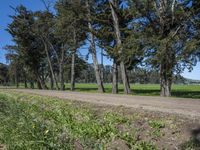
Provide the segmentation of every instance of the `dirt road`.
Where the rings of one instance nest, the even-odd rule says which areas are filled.
[[[123,106],[135,108],[139,108],[147,110],[163,112],[178,114],[190,117],[200,117],[200,99],[196,100],[192,99],[174,98],[170,98],[143,96],[120,95],[106,94],[93,93],[75,92],[58,91],[44,90],[14,89],[11,89],[18,92],[22,92],[36,94],[46,96],[56,97],[64,99],[73,100],[92,103],[97,104],[114,105],[119,106]]]

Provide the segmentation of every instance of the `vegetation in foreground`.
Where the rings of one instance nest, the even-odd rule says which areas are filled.
[[[184,131],[188,123],[187,119],[180,120],[173,116],[160,116],[153,113],[151,114],[143,112],[137,113],[121,107],[115,108],[109,108],[98,106],[91,107],[91,105],[68,101],[63,101],[58,99],[25,94],[1,91],[0,96],[0,143],[9,149],[100,149],[98,150],[107,149],[124,149],[145,150],[170,149],[182,145],[182,149],[194,149],[199,146],[196,141],[190,139],[190,135],[184,135]],[[186,141],[186,145],[182,143]]]

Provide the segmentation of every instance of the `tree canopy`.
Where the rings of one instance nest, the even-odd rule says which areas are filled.
[[[33,87],[36,82],[39,88],[44,89],[52,88],[50,89],[65,90],[64,83],[71,82],[71,90],[75,90],[75,84],[77,81],[88,82],[87,77],[93,82],[97,83],[99,92],[105,92],[103,84],[105,80],[112,82],[113,93],[118,93],[118,81],[123,82],[124,93],[128,94],[131,92],[129,83],[136,80],[133,79],[139,77],[132,72],[138,69],[143,71],[139,75],[146,82],[143,77],[148,71],[156,75],[156,83],[159,81],[161,89],[161,96],[171,96],[171,86],[175,79],[175,76],[179,76],[186,68],[191,70],[200,59],[200,2],[196,0],[121,0],[57,0],[54,7],[55,11],[53,14],[49,9],[34,12],[29,10],[23,5],[14,8],[15,15],[11,16],[12,22],[8,25],[7,30],[12,36],[15,45],[9,45],[5,46],[7,53],[7,58],[10,62],[9,66],[13,67],[15,80],[16,83],[24,81],[26,85],[29,81]],[[105,71],[106,67],[99,64],[97,52],[97,47],[102,48],[106,57],[112,60],[113,64]],[[86,60],[81,56],[79,52],[84,45],[88,46],[88,53],[92,55],[92,65],[88,64]],[[102,75],[107,74],[106,78]],[[89,73],[93,76],[91,79]],[[85,77],[85,80],[79,79]]]

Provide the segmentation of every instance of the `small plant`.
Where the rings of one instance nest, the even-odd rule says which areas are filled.
[[[148,123],[150,127],[154,128],[155,129],[160,129],[165,127],[165,123],[163,121],[157,120],[152,120],[154,121],[150,120]]]
[[[153,132],[152,130],[151,135],[155,136],[156,137],[160,137],[161,135],[161,129],[165,127],[165,123],[163,121],[157,120],[152,120],[154,121],[150,120],[148,123],[151,128],[153,128]]]

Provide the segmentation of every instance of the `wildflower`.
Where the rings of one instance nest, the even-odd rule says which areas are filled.
[[[45,133],[46,134],[50,131],[48,130],[46,130]]]

